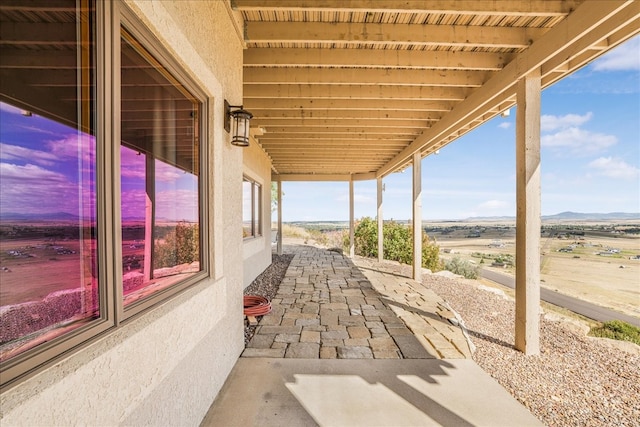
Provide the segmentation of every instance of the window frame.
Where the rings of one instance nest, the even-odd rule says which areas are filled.
[[[105,334],[117,331],[119,326],[160,305],[205,279],[213,276],[209,255],[209,244],[210,238],[209,219],[208,164],[210,143],[208,129],[210,98],[174,57],[164,45],[144,24],[127,5],[121,2],[104,2],[95,0],[95,36],[94,40],[95,70],[95,109],[97,242],[97,270],[99,305],[99,316],[83,325],[52,340],[38,345],[0,364],[1,373],[0,392],[4,392],[72,354],[94,342]],[[120,88],[120,49],[121,27],[125,28],[146,49],[200,102],[200,114],[197,125],[199,129],[199,209],[200,271],[185,280],[172,285],[124,308],[122,282],[122,230],[120,174]]]
[[[121,5],[119,25],[112,31],[117,32],[117,47],[114,57],[117,61],[118,80],[117,89],[121,88],[120,81],[120,26],[128,32],[200,102],[199,133],[200,137],[199,146],[200,153],[198,165],[199,195],[200,271],[180,282],[159,291],[148,297],[130,304],[125,308],[122,303],[123,296],[122,281],[122,263],[118,262],[116,267],[118,280],[117,293],[117,318],[119,323],[128,319],[143,311],[153,307],[178,293],[210,276],[208,253],[209,229],[207,220],[207,185],[208,143],[207,123],[208,111],[208,98],[206,94],[162,44],[129,8]],[[119,227],[117,231],[116,260],[122,260],[121,224],[120,211],[121,200],[120,195],[120,161],[118,153],[118,164],[114,166],[118,175],[117,181],[118,191],[116,197]],[[119,106],[121,102],[120,90],[114,90],[114,105]],[[113,141],[120,141],[120,125],[114,127],[117,131],[117,138]],[[120,144],[112,148],[119,152]]]
[[[245,174],[243,177],[243,183],[246,182],[250,183],[251,187],[251,234],[242,238],[245,240],[260,238],[263,234],[262,230],[263,228],[262,222],[263,192],[263,185]],[[258,206],[255,205],[257,199],[258,203]],[[244,221],[244,211],[243,213],[243,223]],[[244,202],[243,204],[243,210],[244,208]]]

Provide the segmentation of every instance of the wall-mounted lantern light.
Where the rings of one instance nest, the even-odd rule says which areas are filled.
[[[225,99],[224,103],[225,111],[224,126],[226,131],[232,134],[231,144],[238,146],[245,147],[249,146],[249,124],[253,114],[243,109],[243,106],[231,106]]]

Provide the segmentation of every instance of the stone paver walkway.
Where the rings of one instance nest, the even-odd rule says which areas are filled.
[[[243,357],[347,359],[385,359],[470,358],[469,348],[462,329],[446,320],[451,318],[455,324],[455,314],[450,312],[442,299],[419,283],[398,274],[398,266],[386,263],[380,264],[361,258],[352,260],[337,252],[306,246],[285,246],[284,251],[295,255],[272,303],[273,311],[262,318],[251,341],[243,353]]]

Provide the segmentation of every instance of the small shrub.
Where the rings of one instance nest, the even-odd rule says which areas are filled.
[[[413,261],[413,237],[411,228],[392,221],[383,223],[383,237],[384,259],[397,261],[406,264],[411,264]],[[378,256],[378,252],[377,221],[369,217],[363,217],[356,225],[354,232],[354,237],[355,253],[361,256],[374,258]],[[435,271],[440,270],[441,266],[439,258],[439,247],[433,242],[429,238],[423,230],[422,237],[422,267]],[[349,238],[348,233],[345,233],[343,239],[344,248],[348,248],[349,242]]]
[[[468,261],[463,260],[459,257],[455,257],[445,263],[445,269],[454,273],[462,276],[468,279],[476,279],[478,276],[478,268]]]
[[[199,230],[197,224],[190,224],[183,222],[179,222],[176,226],[174,230],[170,231],[162,240],[156,242],[154,250],[154,268],[172,267],[178,265],[186,263],[191,263],[199,260]]]
[[[640,328],[634,326],[628,323],[617,320],[606,322],[600,327],[592,328],[589,334],[591,336],[605,338],[609,338],[624,341],[628,341],[640,345]]]

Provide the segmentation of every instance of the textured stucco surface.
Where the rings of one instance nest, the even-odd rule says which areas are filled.
[[[242,94],[242,44],[232,24],[230,13],[222,1],[161,1],[129,0],[125,2],[209,96],[208,137],[208,178],[209,216],[205,225],[209,227],[209,260],[211,276],[162,305],[135,318],[63,360],[3,393],[1,397],[2,425],[198,425],[233,366],[243,347],[242,303],[243,275],[243,244],[241,236],[241,211],[242,151],[228,143],[229,137],[223,128],[223,101],[238,102]]]

